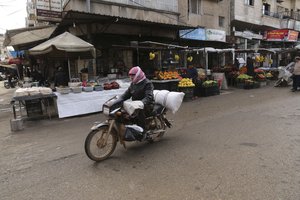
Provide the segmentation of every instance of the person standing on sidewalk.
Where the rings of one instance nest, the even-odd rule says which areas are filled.
[[[292,71],[293,77],[293,86],[291,91],[293,92],[297,91],[297,88],[300,87],[300,57],[295,57],[295,65]]]

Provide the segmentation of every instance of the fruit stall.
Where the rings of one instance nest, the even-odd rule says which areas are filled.
[[[177,91],[179,81],[181,78],[177,70],[172,70],[174,71],[156,71],[153,79],[151,80],[153,84],[155,89],[160,90],[166,90],[173,91]]]
[[[193,57],[193,61],[191,61],[191,64],[198,68],[204,68],[206,72],[206,73],[215,67],[225,66],[231,63],[234,63],[234,49],[231,48],[227,49],[216,49],[211,47],[199,48],[195,48],[191,47],[187,50],[185,50],[188,56],[192,56]]]

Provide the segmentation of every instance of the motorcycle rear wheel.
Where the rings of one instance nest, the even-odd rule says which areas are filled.
[[[164,135],[166,131],[166,126],[163,119],[160,117],[158,118],[157,119],[157,124],[158,122],[157,126],[159,126],[156,128],[163,130],[163,131],[154,137],[150,137],[148,140],[148,142],[152,143],[153,142],[157,142],[161,140]]]
[[[8,84],[4,83],[4,87],[7,89],[11,88],[9,87],[11,86],[7,83]]]
[[[92,130],[88,135],[85,141],[85,151],[88,157],[92,160],[98,162],[102,161],[108,158],[114,151],[116,147],[117,141],[117,135],[112,132],[110,133],[106,142],[105,141],[104,139],[108,131],[108,126],[103,126],[96,130]]]

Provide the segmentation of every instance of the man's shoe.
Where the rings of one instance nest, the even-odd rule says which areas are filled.
[[[296,89],[291,89],[291,92],[296,92]]]

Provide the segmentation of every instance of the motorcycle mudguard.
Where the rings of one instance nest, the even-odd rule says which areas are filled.
[[[109,126],[109,124],[106,120],[105,122],[98,123],[93,125],[91,128],[91,130],[96,130],[102,126]]]

